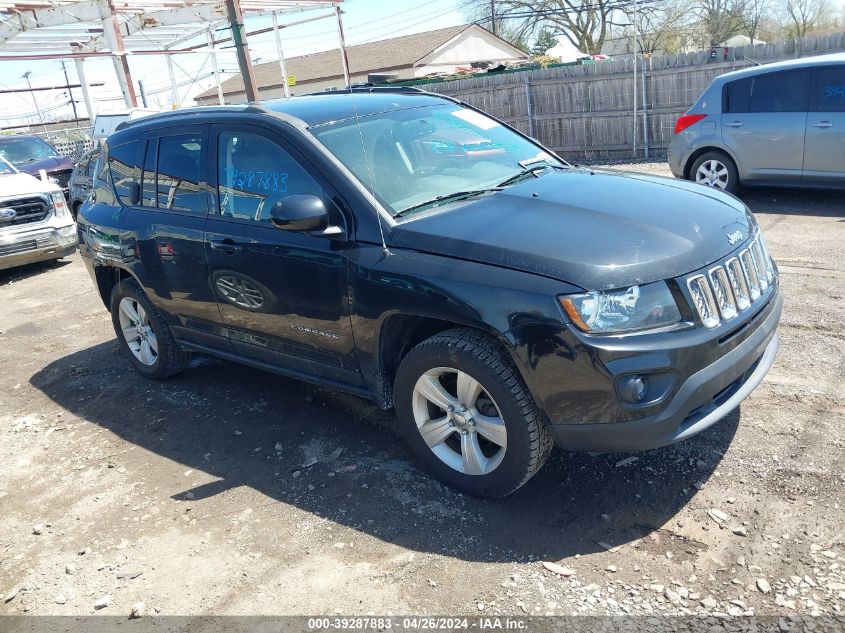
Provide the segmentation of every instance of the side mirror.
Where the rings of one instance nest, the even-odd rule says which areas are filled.
[[[271,208],[270,219],[273,225],[279,229],[300,232],[325,230],[328,225],[328,213],[321,198],[312,194],[289,195],[281,199]]]
[[[141,197],[140,183],[133,181],[127,185],[129,202],[132,206],[139,205]]]

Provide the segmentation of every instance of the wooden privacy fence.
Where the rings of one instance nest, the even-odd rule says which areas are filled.
[[[426,85],[425,89],[458,98],[495,116],[539,141],[566,159],[575,160],[595,160],[643,157],[644,137],[643,116],[647,119],[648,141],[651,157],[664,156],[677,119],[696,101],[715,76],[752,65],[845,50],[845,33],[834,33],[817,37],[729,49],[728,59],[709,63],[709,51],[654,57],[646,61],[645,78],[639,63],[635,85],[633,57],[591,64],[477,77]],[[646,101],[643,109],[643,78],[645,85]],[[637,102],[636,117],[634,113],[634,98]]]

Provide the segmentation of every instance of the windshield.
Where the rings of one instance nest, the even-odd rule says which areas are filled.
[[[0,175],[12,174],[16,172],[15,168],[9,163],[4,159],[0,156]]]
[[[454,104],[449,104],[390,111],[360,118],[360,131],[355,119],[351,119],[315,127],[310,130],[396,217],[405,211],[422,210],[428,203],[465,199],[472,194],[490,190],[526,171],[528,162],[540,161],[553,166],[561,166],[565,164],[525,138],[483,114]]]
[[[36,137],[0,139],[0,155],[14,165],[19,165],[44,159],[56,157],[57,153],[49,144],[40,138]]]

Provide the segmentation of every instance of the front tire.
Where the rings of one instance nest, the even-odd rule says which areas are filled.
[[[718,151],[711,151],[703,154],[697,158],[690,169],[690,180],[700,184],[731,193],[736,193],[740,185],[738,171],[734,161],[725,153]]]
[[[168,325],[137,282],[133,279],[119,281],[112,291],[110,305],[113,325],[122,350],[127,356],[136,371],[148,378],[163,379],[187,369],[191,359],[190,353],[180,348],[174,339]]]
[[[553,440],[530,393],[506,353],[495,339],[482,332],[468,329],[453,329],[436,335],[420,343],[404,357],[397,372],[394,388],[394,400],[400,427],[414,454],[429,472],[444,483],[479,497],[496,498],[510,494],[529,480],[545,462],[552,448]]]

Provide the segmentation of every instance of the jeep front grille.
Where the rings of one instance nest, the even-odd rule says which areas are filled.
[[[714,328],[723,322],[730,321],[750,308],[759,300],[774,281],[774,266],[767,250],[762,233],[759,232],[749,245],[734,256],[702,273],[695,274],[687,278],[687,284],[694,307],[703,325],[708,328]]]
[[[5,200],[0,201],[0,212],[4,209],[13,209],[15,213],[10,218],[6,219],[0,213],[0,229],[6,227],[39,222],[45,220],[49,215],[51,211],[51,206],[43,197],[30,197],[28,198]]]

